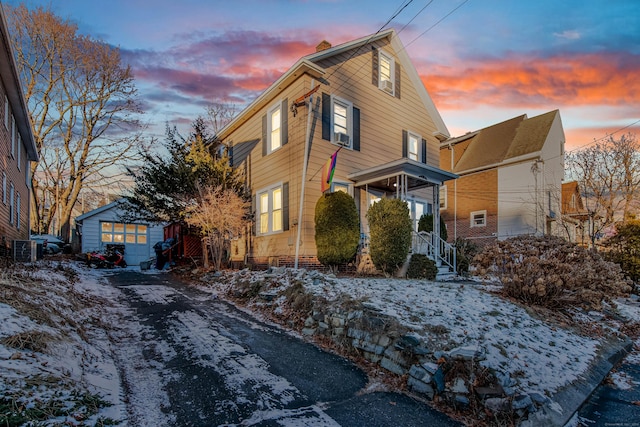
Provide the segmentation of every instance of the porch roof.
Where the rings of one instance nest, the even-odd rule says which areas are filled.
[[[406,192],[433,185],[441,185],[446,181],[458,178],[458,175],[423,163],[408,159],[403,158],[346,175],[349,179],[356,183],[357,187],[366,185],[386,189],[392,189],[392,184],[398,176],[407,176],[407,185]]]

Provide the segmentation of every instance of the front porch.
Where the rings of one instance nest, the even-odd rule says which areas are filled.
[[[457,175],[426,164],[405,158],[353,173],[347,176],[353,183],[355,187],[364,190],[367,198],[366,208],[379,197],[396,197],[410,204],[417,193],[430,198],[432,203],[433,223],[433,232],[418,232],[415,226],[412,241],[411,254],[419,253],[425,255],[434,261],[442,273],[446,271],[450,274],[454,274],[456,270],[455,248],[440,237],[440,213],[439,209],[440,187],[445,181],[456,179]],[[365,229],[363,235],[363,248],[365,248],[369,230]],[[363,217],[367,212],[362,212]]]

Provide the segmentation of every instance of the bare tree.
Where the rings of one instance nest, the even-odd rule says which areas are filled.
[[[140,127],[135,115],[141,112],[136,101],[136,91],[133,75],[129,67],[122,64],[119,50],[102,42],[78,34],[77,25],[56,16],[49,10],[38,8],[32,11],[21,5],[7,8],[16,60],[23,85],[33,127],[35,142],[42,161],[32,166],[33,183],[32,188],[32,223],[39,231],[59,232],[64,239],[69,239],[71,217],[82,188],[97,184],[106,185],[119,172],[117,167],[137,159],[138,148],[141,143]],[[57,218],[56,228],[52,230],[53,218]]]
[[[225,251],[229,248],[229,243],[232,238],[240,235],[244,230],[247,222],[246,217],[249,204],[232,189],[226,189],[220,185],[215,187],[209,187],[202,191],[202,195],[200,201],[191,205],[187,210],[185,220],[189,225],[199,228],[203,237],[207,242],[215,268],[220,269]]]
[[[635,135],[630,133],[616,140],[612,137],[568,156],[568,163],[570,171],[584,192],[583,197],[586,207],[591,218],[589,234],[592,246],[595,247],[597,238],[619,221],[624,222],[632,216],[637,193],[640,185],[640,168],[639,145]]]
[[[237,115],[238,109],[236,105],[219,102],[215,102],[207,107],[207,118],[212,130],[215,135]]]

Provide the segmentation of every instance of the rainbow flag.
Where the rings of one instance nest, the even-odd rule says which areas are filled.
[[[323,193],[329,189],[330,189],[333,178],[334,173],[336,164],[338,151],[335,151],[325,164],[322,169],[321,182],[321,190]]]

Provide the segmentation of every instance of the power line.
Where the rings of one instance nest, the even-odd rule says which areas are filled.
[[[453,9],[447,14],[435,23],[430,27],[420,34],[410,42],[405,45],[405,48],[412,44],[414,42],[425,34],[431,30],[455,12],[470,0],[464,0],[463,2]]]

